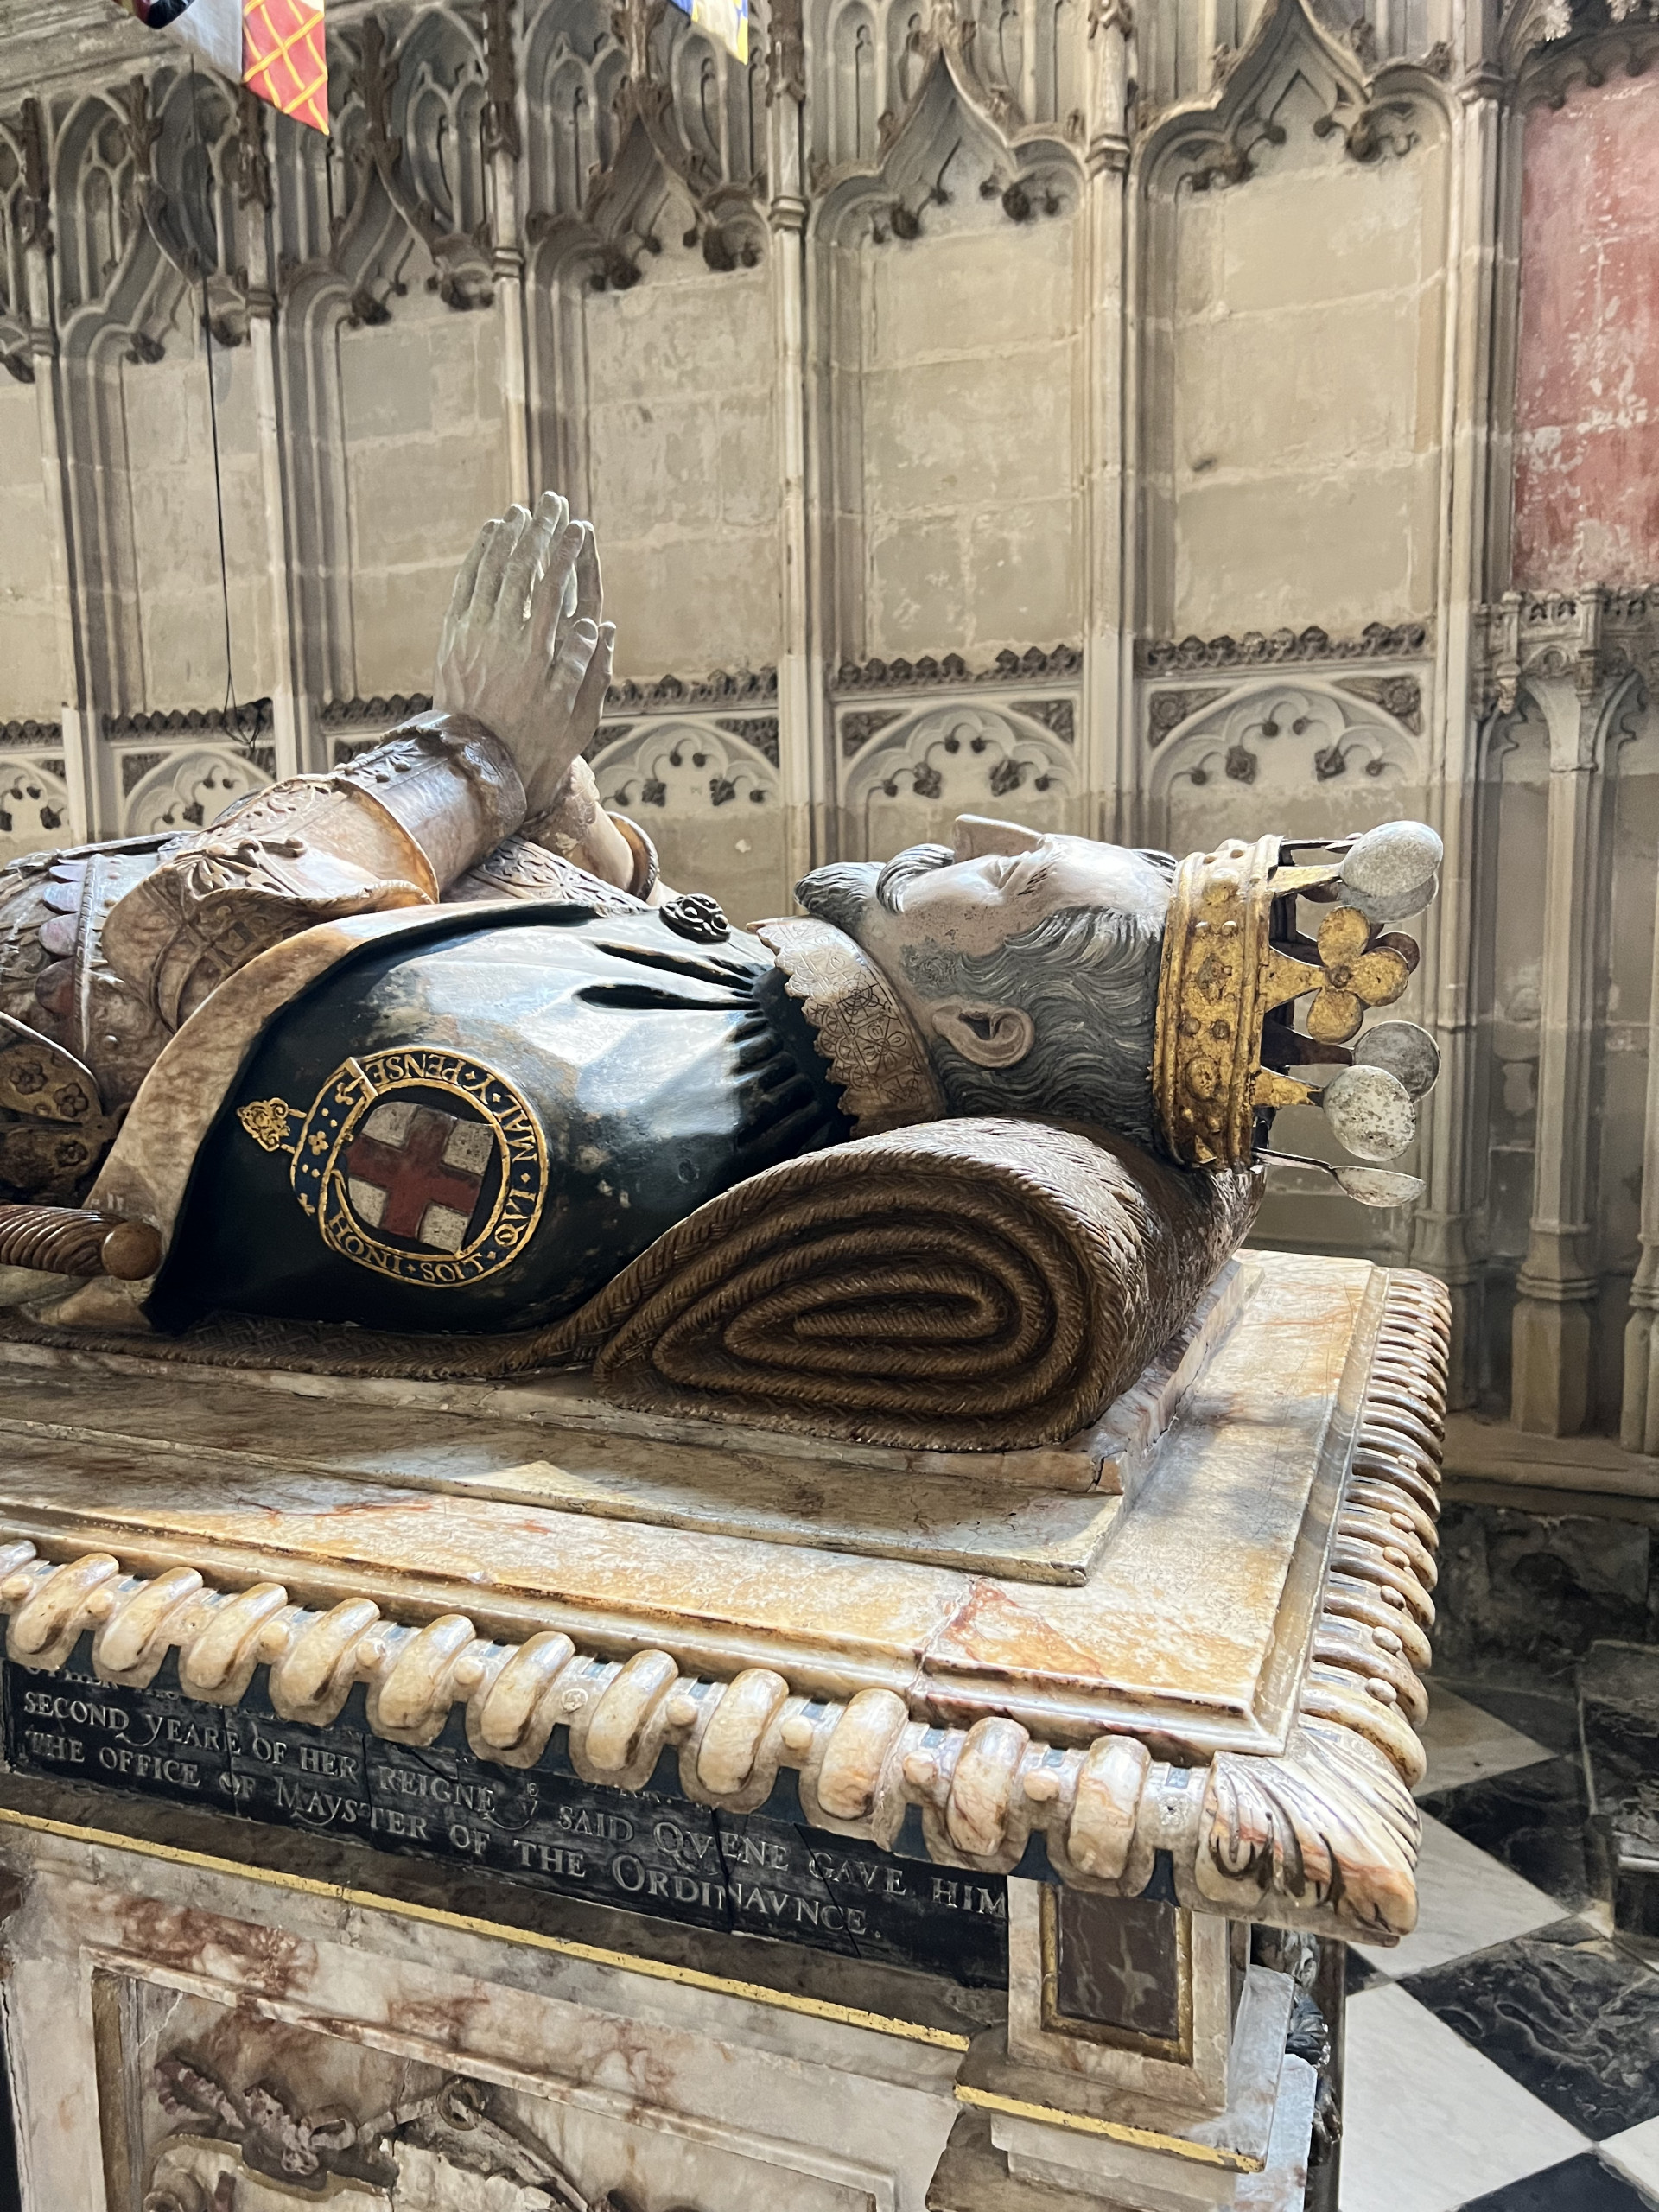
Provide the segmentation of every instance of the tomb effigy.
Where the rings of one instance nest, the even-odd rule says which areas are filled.
[[[343,2206],[1026,2212],[1047,2204],[1296,2206],[1336,2132],[1329,2016],[1344,1938],[1387,1944],[1410,1931],[1447,1312],[1437,1284],[1363,1262],[1245,1249],[1279,1109],[1319,1103],[1361,1202],[1395,1205],[1434,1047],[1411,1023],[1365,1020],[1405,991],[1439,841],[1408,823],[1321,849],[1239,838],[1182,860],[964,818],[954,845],[815,871],[798,916],[738,930],[705,894],[663,887],[645,833],[602,810],[581,766],[609,670],[591,534],[552,499],[486,527],[455,588],[434,710],[341,771],[277,785],[190,836],[43,855],[0,874],[0,1582],[8,2031],[23,2202],[203,2212]]]

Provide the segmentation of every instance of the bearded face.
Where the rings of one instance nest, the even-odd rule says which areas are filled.
[[[916,1019],[954,1112],[1012,1113],[1093,1121],[1149,1146],[1154,1141],[1150,1077],[1162,937],[1173,865],[1169,857],[964,816],[957,822],[955,844],[912,847],[885,864],[837,864],[814,872],[797,889],[806,910],[846,931],[879,963]]]

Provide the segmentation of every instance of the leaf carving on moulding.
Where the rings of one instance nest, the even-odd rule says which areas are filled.
[[[1185,180],[1193,193],[1240,184],[1255,175],[1255,157],[1263,146],[1277,147],[1286,143],[1286,127],[1251,105],[1227,124],[1210,124],[1175,147],[1175,156],[1186,163]],[[1236,63],[1225,67],[1219,84],[1224,87],[1236,68]]]
[[[779,763],[779,721],[776,715],[766,716],[719,718],[715,726],[721,730],[740,738],[760,752],[775,768]]]
[[[279,257],[277,297],[286,302],[307,279],[327,277],[346,284],[348,327],[374,327],[388,321],[423,256],[429,265],[425,288],[457,311],[480,308],[493,303],[493,236],[486,172],[485,137],[491,99],[491,67],[476,29],[452,10],[435,8],[420,13],[401,37],[372,12],[330,36],[334,131],[327,149],[330,220],[326,242],[308,257]]]
[[[777,669],[772,665],[759,669],[717,670],[700,680],[668,674],[645,683],[630,678],[613,682],[607,696],[608,705],[625,713],[643,714],[720,703],[776,701],[778,690]]]
[[[1272,1760],[1221,1753],[1208,1770],[1198,1821],[1198,1850],[1190,1876],[1177,1860],[1177,1894],[1201,1909],[1229,1910],[1243,1916],[1272,1901],[1278,1924],[1288,1924],[1300,1907],[1311,1924],[1333,1911],[1354,1937],[1389,1937],[1410,1928],[1415,1915],[1415,1866],[1421,1824],[1412,1794],[1386,1759],[1349,1728],[1304,1718],[1282,1755]]]
[[[68,790],[61,776],[38,761],[0,759],[0,842],[13,853],[47,849],[64,843],[69,806]]]
[[[838,725],[842,754],[847,759],[854,758],[872,738],[902,717],[905,709],[895,708],[844,710],[840,717]]]
[[[1340,91],[1332,109],[1314,120],[1312,128],[1316,137],[1340,137],[1347,156],[1362,164],[1372,163],[1386,155],[1402,158],[1417,144],[1419,134],[1410,125],[1414,111],[1411,100],[1397,98],[1365,100],[1355,107]]]
[[[1599,9],[1555,14],[1548,10],[1544,22],[1532,26],[1533,35],[1546,42],[1527,54],[1522,67],[1517,105],[1524,111],[1540,104],[1559,111],[1573,93],[1595,90],[1618,76],[1635,77],[1644,73],[1659,58],[1659,10],[1651,0],[1626,0],[1611,9],[1611,22],[1598,22]],[[1516,44],[1526,44],[1529,33],[1524,24],[1513,35]]]
[[[235,2174],[244,2171],[305,2190],[357,2202],[360,2190],[401,2196],[406,2167],[431,2160],[438,2171],[421,2177],[448,2203],[461,2174],[491,2185],[490,2202],[505,2212],[530,2212],[553,2202],[577,2212],[601,2212],[610,2200],[594,2200],[540,2139],[515,2123],[512,2097],[488,2085],[429,2066],[410,2069],[430,2086],[404,2085],[401,2094],[360,2121],[334,2098],[314,2112],[282,2083],[266,2078],[239,2090],[186,2045],[161,2056],[150,2069],[150,2087],[175,2131],[152,2150],[145,2205],[187,2212],[224,2212],[236,2202]],[[235,2152],[233,2164],[220,2164],[207,2145]]]
[[[1338,678],[1338,689],[1376,705],[1414,734],[1421,734],[1423,728],[1421,683],[1414,674],[1368,677]]]
[[[1226,633],[1209,640],[1191,635],[1182,639],[1142,639],[1136,646],[1137,672],[1150,677],[1201,670],[1373,658],[1420,658],[1429,650],[1429,626],[1414,622],[1396,625],[1369,624],[1357,639],[1334,639],[1315,625],[1296,632],[1286,626],[1269,633],[1250,631],[1236,639]]]
[[[631,289],[663,247],[667,232],[689,221],[680,241],[717,274],[758,267],[769,238],[763,207],[766,183],[753,130],[754,92],[764,66],[759,55],[741,64],[664,0],[622,0],[588,56],[565,38],[533,65],[540,72],[531,87],[532,119],[539,102],[574,146],[585,146],[587,159],[575,166],[561,157],[550,133],[539,142],[550,151],[535,183],[538,204],[526,219],[525,238],[584,270],[592,289]]]
[[[1063,644],[1050,648],[1001,649],[989,665],[975,671],[957,653],[889,660],[874,658],[863,663],[842,662],[836,670],[831,688],[836,694],[922,689],[929,687],[952,688],[963,684],[1011,684],[1018,683],[1048,683],[1080,675],[1083,658],[1081,647]]]
[[[1040,721],[1065,743],[1075,743],[1077,702],[1070,697],[1021,702],[1020,711]]]
[[[1202,709],[1227,696],[1225,687],[1210,687],[1196,689],[1154,692],[1147,702],[1147,739],[1149,748],[1156,749],[1174,730]]]
[[[138,782],[162,762],[167,756],[162,751],[137,751],[121,753],[119,757],[119,777],[124,797],[129,796]]]

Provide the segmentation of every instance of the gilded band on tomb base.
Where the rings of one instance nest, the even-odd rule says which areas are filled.
[[[527,1947],[583,1963],[595,1965],[957,2051],[967,2051],[971,2039],[964,2034],[794,1992],[723,1976],[670,1961],[606,1948],[342,1884],[329,1883],[250,1861],[226,1859],[124,1834],[59,1821],[0,1804],[0,1830],[8,1827],[276,1888],[366,1911],[376,1911],[435,1928]]]

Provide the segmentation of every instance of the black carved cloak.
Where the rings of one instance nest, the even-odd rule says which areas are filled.
[[[601,918],[585,906],[553,904],[438,911],[429,930],[363,948],[283,1008],[257,1041],[198,1154],[168,1257],[146,1308],[154,1326],[175,1331],[216,1309],[407,1331],[498,1331],[537,1325],[572,1311],[695,1207],[764,1167],[847,1138],[852,1131],[809,1025],[763,944],[739,931],[715,944],[687,943],[653,909]]]

